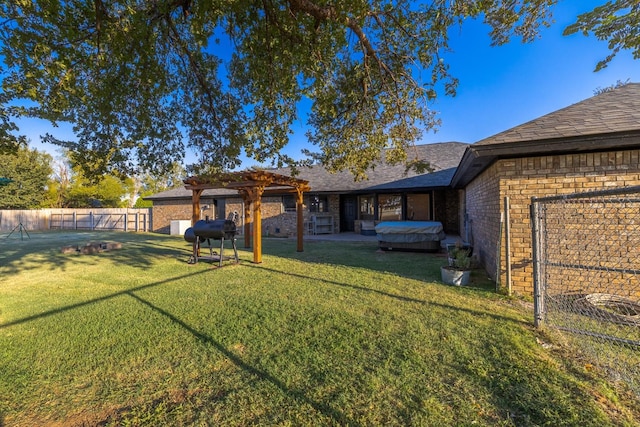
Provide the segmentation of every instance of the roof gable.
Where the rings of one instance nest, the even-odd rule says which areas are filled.
[[[610,91],[605,92],[510,129],[477,142],[473,145],[483,145],[573,137],[634,130],[640,129],[640,83],[630,83]]]
[[[485,139],[469,146],[465,152],[450,184],[455,188],[462,188],[474,179],[498,159],[564,154],[569,153],[632,149],[640,147],[640,83],[632,83],[600,94]]]

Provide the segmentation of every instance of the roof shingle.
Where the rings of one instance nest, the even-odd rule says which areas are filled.
[[[415,155],[421,160],[429,162],[435,170],[431,173],[419,174],[412,171],[407,172],[404,164],[392,165],[380,161],[368,175],[368,179],[363,181],[354,181],[353,175],[346,171],[333,174],[320,165],[300,169],[297,178],[309,181],[312,192],[340,193],[370,191],[387,191],[414,188],[435,188],[448,186],[464,152],[469,144],[458,142],[448,142],[419,145],[415,145]],[[191,191],[181,187],[145,197],[145,199],[152,200],[187,198],[191,198]],[[213,196],[237,195],[237,191],[224,189],[213,189],[203,191],[202,197]],[[291,174],[288,168],[272,170],[273,172],[284,175]],[[407,156],[411,159],[414,155],[413,149]]]
[[[582,136],[636,130],[640,127],[640,83],[630,83],[610,91],[605,92],[572,105],[479,141],[473,145],[486,145]]]

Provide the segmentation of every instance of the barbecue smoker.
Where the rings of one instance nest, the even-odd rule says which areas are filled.
[[[235,239],[236,231],[236,226],[234,221],[230,220],[210,220],[207,216],[206,219],[198,221],[191,227],[186,230],[184,234],[184,239],[188,242],[193,244],[193,252],[188,262],[190,264],[197,264],[199,257],[199,252],[202,244],[206,241],[210,251],[210,258],[213,263],[215,254],[210,240],[220,240],[220,251],[218,256],[219,264],[222,268],[224,244],[225,240],[231,241],[234,253],[236,263],[239,262]]]

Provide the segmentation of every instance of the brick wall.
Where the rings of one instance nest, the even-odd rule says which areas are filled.
[[[480,249],[481,259],[490,276],[495,278],[497,241],[503,198],[508,195],[510,201],[511,251],[511,265],[512,289],[516,294],[533,295],[533,277],[530,214],[530,201],[533,196],[539,197],[566,194],[625,186],[640,185],[640,150],[628,150],[611,152],[574,154],[558,156],[548,156],[503,160],[498,161],[484,172],[469,185],[466,192],[467,213],[472,221],[472,228],[474,248]],[[501,283],[505,285],[505,235],[501,244]]]
[[[170,224],[172,220],[192,220],[192,203],[191,198],[186,199],[160,200],[154,200],[152,210],[152,231],[165,234],[170,234]],[[214,217],[214,197],[202,197],[200,200],[200,207],[207,205],[211,208],[202,212],[203,217],[208,215],[212,220]],[[220,213],[222,218],[226,218],[226,213]],[[230,212],[227,206],[226,211]]]
[[[235,198],[229,198],[225,199],[225,218],[229,218],[230,213],[238,213],[238,226],[242,226],[242,220],[244,213],[243,200],[239,197]]]
[[[263,234],[279,237],[297,236],[297,212],[293,211],[285,212],[282,206],[281,197],[275,197],[270,200],[263,199],[262,208],[262,224]],[[310,215],[308,211],[308,207],[304,204],[303,211],[303,219],[305,222],[309,220]]]
[[[568,293],[579,294],[602,293],[631,297],[636,300],[640,295],[640,276],[635,272],[640,254],[638,243],[637,225],[640,212],[637,193],[629,193],[622,196],[577,198],[569,200],[556,200],[540,205],[546,241],[552,243],[546,245],[545,258],[549,264],[545,267],[546,275],[546,289],[548,293]]]
[[[263,234],[280,237],[297,236],[297,213],[293,211],[291,212],[285,212],[282,207],[281,197],[274,197],[272,198],[263,198],[262,207],[262,213],[263,223],[262,221]],[[334,234],[339,232],[339,195],[328,195],[328,202],[329,212],[323,213],[317,215],[332,215],[334,224]],[[303,222],[307,223],[315,213],[310,213],[307,205],[303,205]]]
[[[497,241],[499,232],[500,212],[500,174],[505,166],[500,163],[491,166],[467,186],[465,190],[466,221],[461,234],[464,238],[467,234],[471,236],[470,242],[473,246],[474,257],[484,266],[490,277],[495,278],[496,269]]]
[[[284,237],[297,235],[297,212],[285,212],[282,203],[282,197],[278,196],[262,197],[261,209],[262,217],[262,230],[264,235]],[[154,201],[152,231],[168,234],[170,230],[170,221],[175,220],[191,220],[192,208],[191,199],[182,199],[178,200],[160,200]],[[219,212],[220,218],[228,218],[231,213],[238,212],[240,219],[239,225],[241,225],[244,213],[243,202],[240,197],[225,198],[225,212]],[[329,210],[328,215],[332,215],[334,219],[334,233],[339,232],[339,195],[329,195],[328,200]],[[199,201],[201,206],[207,205],[211,206],[211,211],[203,212],[213,218],[213,198],[203,198]],[[305,204],[304,209],[304,222],[309,221],[311,214]]]
[[[153,202],[152,213],[152,231],[165,234],[170,234],[170,224],[172,220],[191,220],[192,210],[191,199],[187,200],[157,200]]]
[[[332,195],[328,195],[328,203],[329,211],[325,214],[333,216],[334,226],[334,233],[340,233],[340,200],[339,195],[335,194],[330,194]],[[306,212],[305,210],[305,221],[306,219]]]

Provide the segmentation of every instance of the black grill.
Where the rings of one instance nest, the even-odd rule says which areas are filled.
[[[234,222],[230,220],[214,220],[212,221],[208,220],[203,220],[197,221],[193,227],[194,234],[202,238],[217,239],[222,239],[222,238],[230,240],[234,238],[236,233],[236,226]]]
[[[210,250],[210,257],[213,262],[216,255],[211,244],[211,240],[220,240],[220,252],[218,258],[220,267],[222,267],[224,243],[225,240],[231,241],[234,250],[235,262],[239,262],[235,240],[237,230],[235,222],[231,220],[211,220],[207,217],[206,219],[197,221],[194,226],[187,229],[184,234],[184,239],[188,242],[193,244],[193,253],[189,260],[190,265],[197,263],[199,258],[203,258],[199,255],[200,249],[202,243],[207,242]]]

